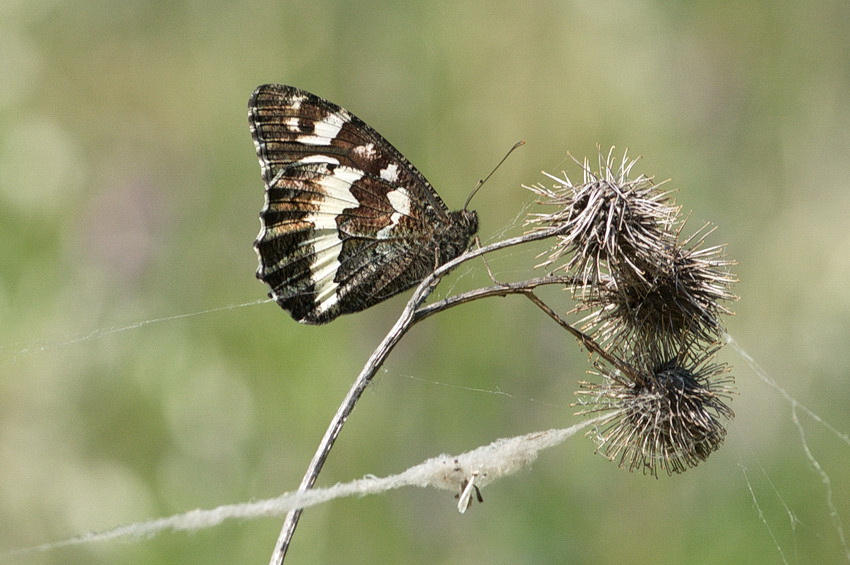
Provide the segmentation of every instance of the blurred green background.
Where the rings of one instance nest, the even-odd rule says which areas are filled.
[[[0,12],[0,550],[29,546],[196,508],[267,498],[295,488],[338,402],[409,294],[325,327],[302,327],[272,303],[229,309],[111,332],[112,327],[256,301],[267,291],[253,276],[262,185],[245,115],[248,96],[261,83],[278,82],[306,88],[353,111],[385,135],[422,170],[454,209],[515,141],[527,140],[475,200],[484,241],[518,233],[530,195],[519,186],[545,180],[540,170],[578,172],[565,153],[595,158],[597,143],[644,156],[633,172],[672,178],[693,230],[707,220],[720,226],[710,243],[728,242],[740,281],[729,331],[790,394],[845,434],[849,431],[850,195],[847,178],[850,167],[850,5],[844,0],[815,2],[727,1],[370,2],[2,1]],[[798,410],[801,436],[788,403],[727,347],[720,356],[734,365],[740,391],[726,444],[699,468],[660,480],[629,473],[593,453],[593,442],[580,436],[542,455],[531,471],[485,488],[485,501],[461,517],[449,492],[405,489],[381,496],[337,501],[305,512],[290,555],[293,563],[832,563],[847,561],[843,528],[850,523],[850,445]],[[575,424],[573,391],[589,366],[574,342],[528,303],[511,298],[478,302],[428,319],[402,341],[348,423],[319,481],[323,486],[369,474],[390,475],[441,452],[458,453],[502,437]],[[265,563],[282,519],[262,519],[127,543],[103,543],[27,556],[16,563]],[[502,278],[527,276],[535,250],[493,258],[490,268]],[[436,293],[488,284],[487,272],[479,264],[460,271]],[[830,516],[829,492],[805,448],[828,475],[836,516]],[[563,292],[549,295],[569,307]]]

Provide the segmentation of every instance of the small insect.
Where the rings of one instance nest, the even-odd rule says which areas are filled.
[[[458,498],[458,511],[463,514],[471,505],[473,501],[472,496],[473,490],[479,503],[483,503],[484,501],[479,489],[474,483],[479,475],[478,471],[472,473],[469,479],[464,479],[461,484],[461,493],[455,497]]]

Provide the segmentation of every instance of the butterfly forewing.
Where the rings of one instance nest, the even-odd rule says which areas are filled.
[[[271,286],[270,295],[297,320],[306,323],[324,323],[342,314],[359,311],[416,284],[437,266],[464,252],[478,227],[475,212],[450,212],[426,179],[381,135],[349,112],[304,90],[282,85],[263,85],[255,91],[249,103],[249,121],[266,189],[266,201],[260,215],[261,229],[254,246],[261,262],[256,276]]]

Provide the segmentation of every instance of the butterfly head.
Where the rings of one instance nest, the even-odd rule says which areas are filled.
[[[476,211],[463,209],[456,212],[459,222],[468,238],[470,238],[476,234],[478,230],[478,216]]]
[[[477,212],[470,210],[463,209],[455,211],[449,213],[450,222],[445,231],[439,239],[443,258],[447,260],[453,259],[468,249],[472,242],[472,237],[478,232],[478,217]]]

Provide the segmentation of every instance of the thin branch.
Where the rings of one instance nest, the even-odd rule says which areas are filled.
[[[306,491],[312,488],[330,452],[346,421],[359,399],[390,352],[414,323],[439,310],[429,310],[418,314],[417,310],[424,302],[444,275],[462,263],[491,252],[513,246],[554,236],[562,232],[563,228],[559,226],[539,230],[471,250],[441,266],[422,281],[405,307],[396,323],[371,355],[336,412],[317,449],[298,488],[298,492]],[[288,512],[269,565],[282,565],[301,515],[302,509],[298,509]],[[522,290],[511,291],[509,287],[500,287],[503,293],[490,292],[484,295],[502,295]],[[465,301],[444,302],[442,310],[464,302]]]
[[[635,382],[642,382],[643,378],[625,363],[599,346],[591,337],[572,326],[552,309],[536,295],[532,290],[521,293],[542,310],[559,325],[570,333],[589,351],[608,361],[611,365],[619,370],[625,375]]]
[[[498,283],[493,286],[476,289],[458,294],[428,305],[422,306],[415,311],[415,321],[419,321],[434,314],[457,305],[479,299],[495,296],[505,297],[511,294],[521,294],[526,293],[537,287],[547,285],[565,285],[576,284],[577,278],[572,276],[549,275],[547,276],[507,283]]]
[[[415,299],[421,295],[423,300],[432,290],[432,286],[422,284],[408,303],[397,322],[372,354],[339,407],[317,449],[298,488],[298,492],[305,492],[313,487],[335,441],[359,399],[386,358],[405,333],[412,327],[414,310],[416,304]],[[271,560],[271,565],[278,565],[282,564],[301,515],[302,508],[291,510],[287,515]]]

